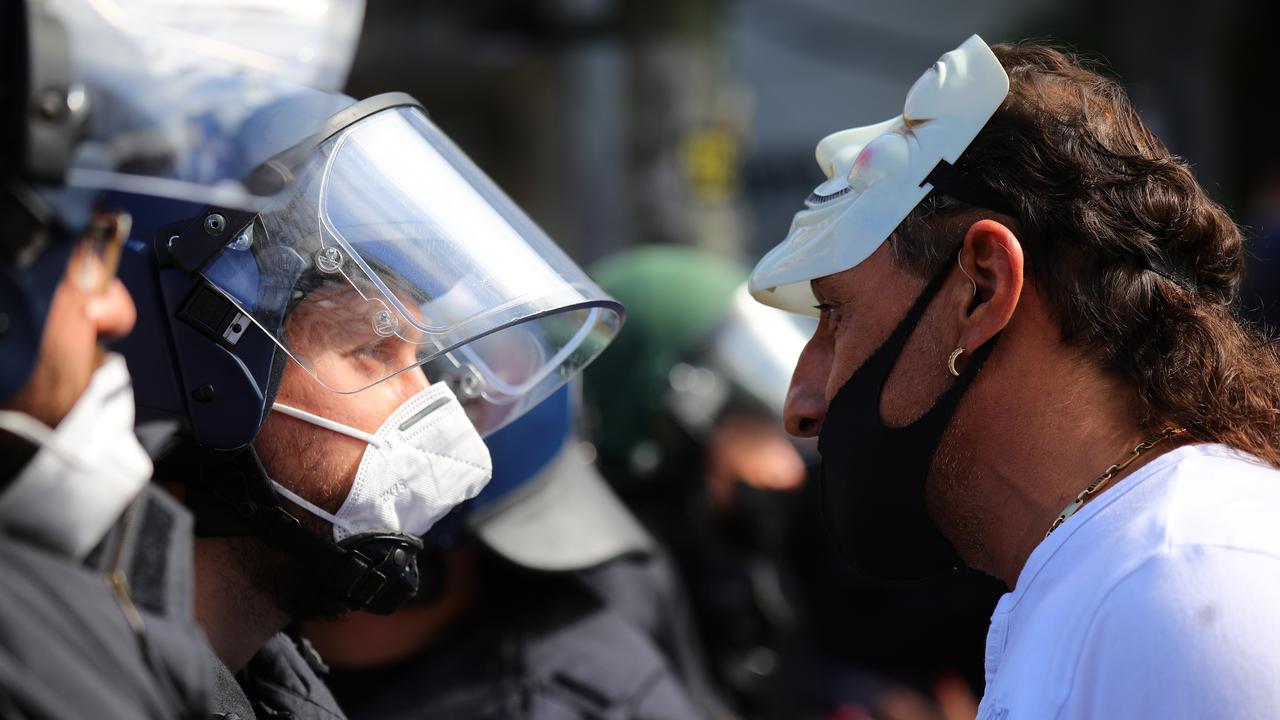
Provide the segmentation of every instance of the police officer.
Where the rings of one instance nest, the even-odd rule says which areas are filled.
[[[192,621],[191,518],[170,496],[147,485],[152,464],[134,436],[134,408],[123,360],[94,347],[95,341],[116,338],[133,325],[135,309],[113,272],[131,228],[121,193],[256,207],[262,200],[223,161],[234,127],[287,86],[332,87],[342,82],[351,59],[363,4],[358,0],[331,2],[322,12],[236,7],[210,9],[196,17],[149,3],[62,1],[6,4],[3,24],[5,122],[4,249],[0,343],[3,361],[4,483],[0,491],[6,574],[0,632],[5,654],[4,712],[43,717],[204,717],[214,678],[210,652]]]
[[[203,717],[214,677],[205,644],[191,617],[191,518],[176,502],[149,486],[152,463],[135,435],[132,390],[123,358],[103,351],[103,344],[131,330],[136,306],[114,273],[132,222],[106,192],[120,188],[193,196],[238,195],[200,163],[202,148],[216,145],[218,127],[202,116],[211,97],[186,85],[187,71],[248,75],[233,38],[214,38],[234,12],[215,11],[196,26],[187,19],[125,1],[108,8],[70,0],[56,4],[33,0],[6,4],[0,11],[0,83],[1,131],[0,263],[0,574],[0,713],[6,717]],[[323,25],[335,46],[354,36],[361,5],[348,1],[345,16],[276,14],[278,46],[286,57]],[[275,68],[275,75],[323,85],[331,76],[296,58]],[[191,144],[190,129],[203,128],[202,144]],[[185,47],[176,55],[174,37]]]
[[[46,200],[49,186],[63,182],[66,167],[58,167],[80,119],[68,104],[70,76],[44,76],[54,71],[36,61],[30,67],[60,118],[19,117],[15,128],[18,153],[4,160],[5,184],[0,203],[0,365],[0,571],[6,579],[0,586],[0,715],[7,717],[200,717],[207,698],[211,667],[204,661],[203,642],[180,602],[152,607],[129,584],[141,572],[150,578],[137,584],[144,594],[181,584],[181,578],[166,577],[173,556],[182,553],[182,529],[191,527],[182,510],[158,497],[138,498],[150,479],[151,461],[133,433],[133,408],[129,378],[121,357],[102,354],[101,344],[131,330],[135,314],[133,302],[115,275],[115,264],[129,226],[129,215],[115,211],[94,212],[86,225],[74,205]],[[52,53],[44,43],[66,38],[56,20],[36,5],[6,4],[5,29],[32,27],[31,45]],[[162,545],[154,563],[122,550],[137,547],[139,516],[163,526],[145,534]],[[24,91],[8,84],[4,108],[31,107]],[[131,516],[113,543],[103,538],[129,509]]]
[[[333,94],[297,92],[278,96],[246,122],[223,161],[245,167],[246,187],[273,197],[256,210],[183,202],[151,203],[125,254],[121,275],[132,291],[156,299],[140,311],[139,331],[120,346],[138,380],[138,411],[149,422],[174,424],[178,432],[160,460],[157,474],[196,514],[196,614],[219,660],[219,714],[246,717],[282,712],[313,718],[342,715],[308,661],[314,656],[283,632],[294,620],[357,611],[389,613],[418,591],[420,538],[455,505],[475,495],[490,478],[489,454],[480,436],[509,422],[553,392],[601,351],[621,324],[621,311],[430,122],[416,100],[396,92],[359,101]]]

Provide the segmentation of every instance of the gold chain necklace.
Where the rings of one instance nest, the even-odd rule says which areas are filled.
[[[1128,455],[1105,470],[1102,474],[1083,490],[1065,507],[1046,533],[1046,538],[1076,512],[1104,486],[1117,475],[1148,451],[1168,438],[1184,434],[1187,432],[1184,428],[1169,426],[1154,436],[1141,442],[1132,449]]]

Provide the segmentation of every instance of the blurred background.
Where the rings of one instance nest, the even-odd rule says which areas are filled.
[[[975,0],[964,3],[918,0],[379,0],[370,3],[348,93],[360,97],[396,89],[414,94],[440,126],[585,268],[636,245],[681,245],[747,267],[782,238],[802,200],[823,177],[813,159],[814,144],[829,132],[898,115],[908,86],[939,56],[976,32],[990,43],[1028,38],[1052,40],[1103,62],[1124,82],[1144,118],[1172,150],[1190,160],[1205,189],[1248,229],[1251,264],[1240,310],[1254,321],[1276,326],[1277,226],[1280,222],[1280,144],[1271,115],[1277,84],[1270,71],[1280,4],[1237,0]],[[809,481],[794,488],[748,488],[733,501],[734,517],[671,531],[662,515],[684,513],[681,499],[632,503],[641,519],[667,543],[688,584],[713,677],[737,712],[748,717],[867,717],[874,706],[878,717],[972,717],[972,697],[980,695],[986,621],[1000,589],[984,577],[956,576],[941,586],[890,593],[870,590],[845,573],[825,545]],[[698,533],[718,533],[725,541],[709,561]],[[604,469],[628,500],[626,483]]]
[[[983,0],[961,3],[930,0],[382,0],[370,4],[349,89],[357,97],[396,88],[418,95],[441,126],[582,264],[629,244],[660,241],[694,244],[752,260],[782,237],[799,202],[821,178],[811,153],[817,139],[836,130],[898,115],[906,89],[932,60],[976,31],[990,42],[1029,38],[1055,40],[1105,62],[1122,78],[1144,117],[1173,150],[1192,161],[1205,188],[1244,222],[1276,191],[1280,150],[1270,114],[1276,84],[1267,77],[1279,12],[1275,3],[1240,0]]]

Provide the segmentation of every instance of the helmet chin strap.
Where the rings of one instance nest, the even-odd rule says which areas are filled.
[[[202,537],[252,536],[287,553],[323,584],[325,595],[346,610],[388,615],[416,594],[420,583],[416,556],[422,548],[421,538],[394,533],[362,533],[336,543],[307,529],[283,504],[255,450],[251,446],[232,452],[199,451],[193,478],[187,482],[186,503],[196,517],[195,534]]]

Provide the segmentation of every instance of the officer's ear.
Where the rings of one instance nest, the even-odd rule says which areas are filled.
[[[958,287],[955,305],[956,318],[959,326],[959,346],[970,354],[1007,327],[1019,302],[1024,280],[1024,264],[1022,246],[1010,227],[992,219],[982,219],[972,224],[966,233],[958,260],[960,269],[969,280]]]

